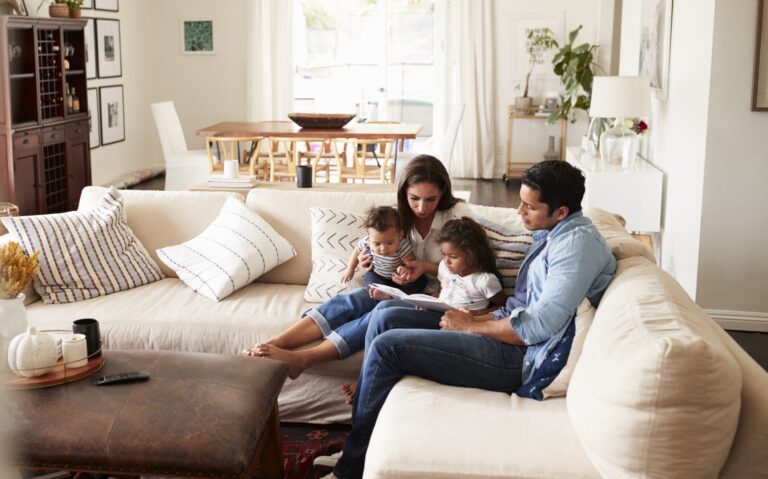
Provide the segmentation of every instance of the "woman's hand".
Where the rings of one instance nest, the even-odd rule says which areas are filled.
[[[372,256],[363,251],[358,254],[358,265],[363,271],[367,272],[372,270]]]
[[[418,260],[410,260],[403,266],[398,267],[396,272],[392,276],[392,280],[399,285],[403,285],[414,281],[427,271],[425,262]]]

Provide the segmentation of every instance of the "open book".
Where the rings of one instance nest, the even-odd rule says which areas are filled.
[[[409,295],[396,288],[376,283],[371,283],[370,286],[386,294],[402,301],[419,307],[425,309],[439,312],[456,309],[432,296],[425,294],[413,294]]]

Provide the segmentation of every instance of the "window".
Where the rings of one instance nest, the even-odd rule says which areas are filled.
[[[400,121],[422,124],[421,135],[428,136],[432,135],[432,115],[435,86],[434,0],[301,0],[301,8],[295,9],[294,54],[295,63],[294,100],[296,110],[324,112],[356,112],[359,120]]]

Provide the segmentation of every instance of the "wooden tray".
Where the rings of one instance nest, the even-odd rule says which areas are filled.
[[[29,378],[19,376],[8,370],[1,372],[2,384],[8,389],[29,389],[50,387],[78,380],[88,376],[101,369],[105,363],[103,356],[97,356],[89,359],[85,366],[76,368],[66,366],[60,358],[52,371],[40,376]]]

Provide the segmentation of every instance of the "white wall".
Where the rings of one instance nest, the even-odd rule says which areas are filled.
[[[716,0],[709,104],[698,273],[697,302],[705,308],[719,310],[712,315],[733,316],[735,311],[763,313],[762,318],[768,330],[768,297],[765,286],[768,275],[768,249],[765,242],[768,237],[768,214],[765,209],[766,183],[768,176],[768,113],[750,111],[755,49],[757,6],[756,0]]]
[[[768,274],[768,252],[764,246],[768,232],[768,215],[764,213],[765,181],[768,175],[768,114],[750,112],[757,5],[756,0],[674,0],[668,98],[666,102],[654,100],[651,120],[651,161],[665,173],[661,258],[662,267],[673,275],[695,300],[726,327],[768,331],[768,297],[765,293],[765,278]],[[636,53],[639,46],[634,37],[640,33],[635,23],[640,14],[631,2],[623,2],[621,74],[633,74],[637,72]]]
[[[609,39],[613,24],[613,0],[540,0],[536,1],[510,0],[494,0],[494,29],[495,97],[498,107],[495,118],[496,128],[496,164],[499,169],[497,178],[504,172],[507,134],[507,106],[514,104],[515,97],[521,95],[523,91],[515,91],[515,84],[524,83],[524,75],[515,75],[515,19],[521,17],[534,18],[540,13],[562,12],[564,20],[563,37],[557,39],[561,45],[566,41],[568,33],[579,26],[584,25],[577,38],[577,44],[586,42],[600,45],[598,61],[607,71],[610,67],[611,43]],[[552,135],[559,139],[559,126],[545,127],[544,122],[516,121],[513,128],[513,151],[520,161],[540,161],[547,144],[547,136]],[[561,91],[559,79],[553,74],[549,77],[536,73],[531,78],[529,93],[536,103],[540,103],[547,91]],[[586,115],[578,114],[579,122],[568,125],[567,146],[578,145],[588,126]],[[600,24],[601,20],[610,24]]]

